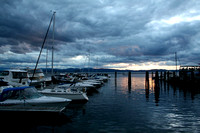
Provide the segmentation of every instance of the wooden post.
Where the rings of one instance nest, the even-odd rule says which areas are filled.
[[[146,71],[146,81],[149,81],[149,73],[150,72]]]
[[[158,71],[156,71],[155,78],[155,85],[158,86],[159,84],[159,76]]]
[[[173,75],[174,80],[176,76],[176,72],[174,70]]]
[[[166,70],[164,73],[164,81],[166,81]]]
[[[130,91],[131,88],[131,72],[129,70],[128,75],[128,87]]]
[[[117,87],[117,71],[115,71],[115,90]]]
[[[167,80],[169,83],[169,70],[167,73]]]
[[[145,93],[147,101],[149,100],[149,73],[150,72],[146,71],[146,75],[145,88]]]
[[[160,79],[163,80],[163,76],[161,71],[160,74]]]
[[[155,78],[155,84],[154,88],[155,100],[156,106],[158,106],[159,98],[159,94],[160,90],[159,85],[159,76],[158,71],[156,71]]]

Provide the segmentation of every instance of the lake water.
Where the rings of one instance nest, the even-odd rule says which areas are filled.
[[[131,87],[128,87],[128,73],[122,73],[117,75],[117,79],[115,79],[114,74],[111,74],[111,79],[95,92],[89,95],[89,100],[87,103],[77,104],[70,104],[65,113],[65,117],[63,116],[56,117],[51,114],[46,116],[40,115],[36,117],[29,117],[29,115],[24,118],[23,114],[22,114],[16,118],[8,118],[11,123],[9,123],[9,128],[5,128],[4,132],[12,130],[16,132],[45,132],[66,133],[77,133],[81,132],[85,133],[90,132],[111,132],[115,133],[132,132],[137,133],[141,132],[150,133],[168,133],[186,132],[184,133],[192,132],[196,133],[200,132],[200,92],[189,88],[185,88],[173,87],[163,82],[160,87],[155,89],[154,84],[150,75],[149,88],[145,87],[145,74],[136,74],[132,73],[132,78]]]

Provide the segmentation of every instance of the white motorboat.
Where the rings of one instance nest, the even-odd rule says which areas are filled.
[[[66,98],[71,99],[73,101],[87,101],[89,100],[85,92],[78,91],[76,88],[75,90],[62,85],[59,85],[57,86],[53,89],[44,89],[40,91],[39,92],[43,94],[48,96],[52,96]]]
[[[75,88],[80,91],[83,91],[83,87],[87,92],[90,91],[96,90],[96,87],[93,85],[89,83],[77,82],[79,83],[69,84],[64,84],[59,86],[70,88],[69,87],[71,88]]]
[[[75,87],[82,88],[86,87],[88,89],[95,89],[95,86],[89,83],[79,82],[77,83],[75,83]]]
[[[99,75],[94,78],[97,80],[106,82],[109,78],[105,76]]]
[[[44,73],[43,73],[42,69],[39,69],[39,68],[35,70],[35,74],[34,71],[34,69],[31,69],[27,68],[26,70],[28,73],[29,82],[31,82],[31,86],[38,86],[45,85],[47,81],[48,82],[51,82],[51,77],[45,77]],[[34,72],[34,77],[33,75]]]
[[[41,107],[50,107],[54,106],[59,107],[64,107],[69,104],[70,100],[71,101],[70,99],[54,97],[43,96],[42,94],[38,93],[35,87],[24,86],[22,87],[6,88],[0,90],[0,106],[10,106],[15,105],[15,107],[18,106],[23,106],[30,107],[34,106]]]
[[[103,83],[103,81],[92,80],[90,79],[88,80],[83,80],[82,83],[87,84],[93,85],[93,86],[97,87],[101,87],[101,86]]]
[[[95,86],[89,83],[80,82],[69,84],[63,84],[59,86],[68,87],[74,87],[80,89],[84,88],[91,89],[95,89]]]
[[[25,70],[15,69],[12,69],[8,70],[0,71],[0,77],[3,81],[8,82],[8,84],[13,86],[16,87],[23,86],[27,86],[29,85],[28,80],[28,72]]]

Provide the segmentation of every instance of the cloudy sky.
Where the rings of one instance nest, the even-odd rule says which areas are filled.
[[[175,52],[177,52],[178,61],[178,65],[198,65],[200,61],[200,1],[198,0],[110,0],[24,0],[0,0],[0,67],[8,68],[21,67],[30,67],[34,68],[36,62],[52,15],[52,10],[56,10],[55,23],[54,68],[79,68],[83,67],[104,68],[127,69],[137,70],[140,69],[175,69]],[[47,57],[48,63],[48,67],[51,67],[51,54],[53,30],[52,25],[39,62],[39,67],[45,67]]]

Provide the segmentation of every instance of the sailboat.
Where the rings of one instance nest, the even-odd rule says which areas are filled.
[[[86,94],[87,93],[81,92],[83,91],[79,91],[76,89],[71,89],[71,88],[59,85],[57,86],[53,89],[46,89],[39,91],[41,94],[48,96],[59,97],[70,99],[73,101],[87,101],[89,100]]]
[[[77,90],[78,91],[73,91],[69,88],[60,88],[58,87],[60,86],[49,89],[45,88],[46,89],[39,90],[39,92],[45,95],[50,96],[62,97],[70,99],[74,101],[81,100],[88,101],[88,98],[85,92],[81,92]],[[55,23],[55,16],[56,12],[53,12],[52,18],[50,24],[50,26],[53,19],[53,39],[52,54],[52,67],[51,74],[53,77],[53,59],[54,53],[53,49],[54,51],[53,45],[54,47],[54,39]]]

